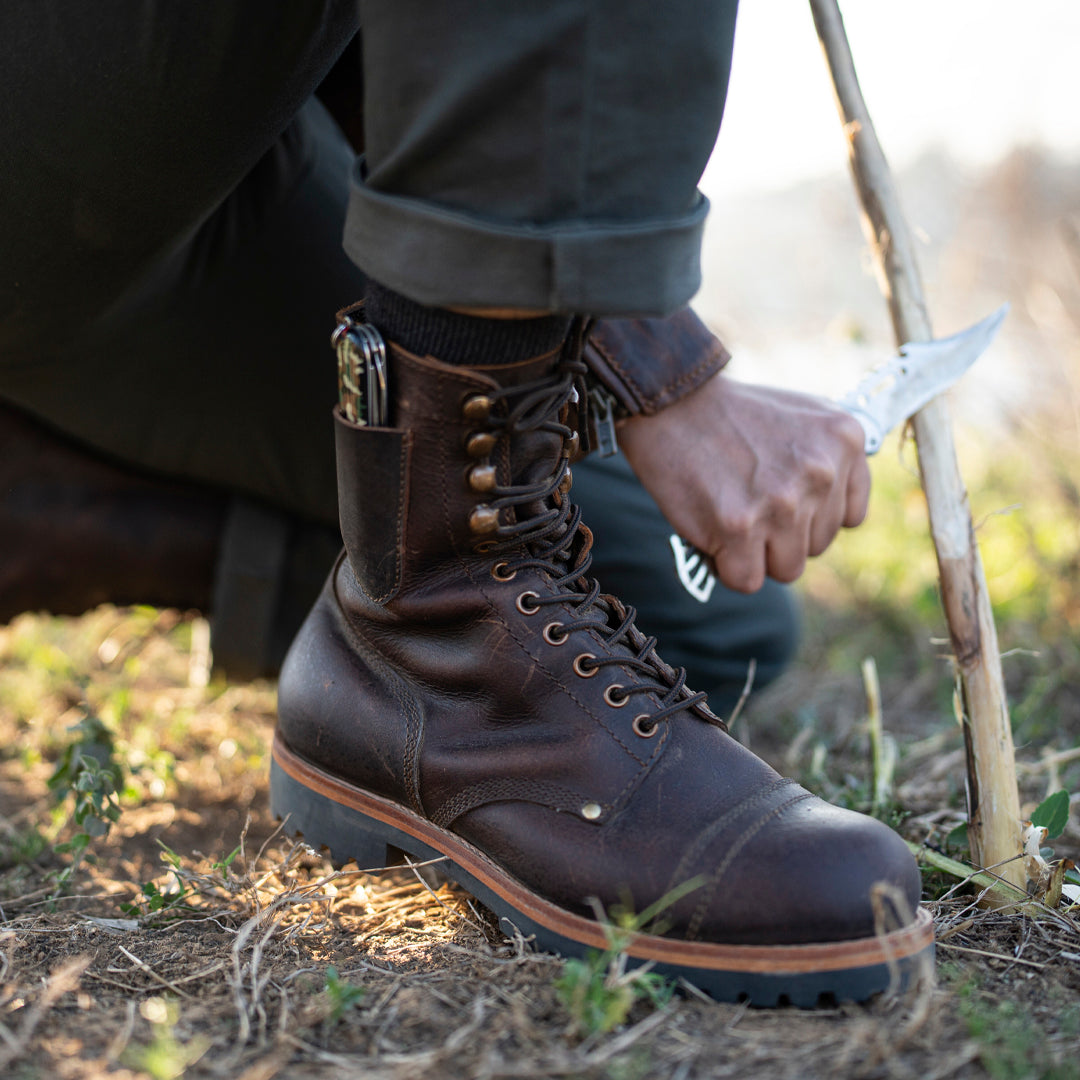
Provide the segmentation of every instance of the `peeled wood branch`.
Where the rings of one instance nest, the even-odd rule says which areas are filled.
[[[940,397],[915,416],[913,423],[921,473],[938,562],[942,596],[958,675],[967,759],[969,834],[974,862],[983,866],[1002,864],[1001,875],[1017,886],[1024,887],[1022,861],[1007,862],[1021,851],[1021,825],[1013,743],[995,625],[965,487],[959,471],[947,407]],[[901,210],[893,179],[863,99],[836,0],[809,0],[829,67],[849,149],[849,160],[863,211],[863,228],[874,255],[880,287],[888,303],[897,343],[931,340],[932,334],[910,232]]]

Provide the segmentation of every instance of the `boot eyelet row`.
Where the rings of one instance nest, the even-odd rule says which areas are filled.
[[[593,654],[587,653],[582,653],[576,657],[573,663],[573,670],[580,678],[590,678],[595,676],[600,669],[594,662],[596,658]]]
[[[566,643],[569,638],[569,632],[563,631],[563,624],[557,621],[553,621],[545,626],[542,633],[543,638],[549,644],[553,646],[560,646]]]
[[[614,683],[606,688],[603,695],[605,703],[614,708],[620,708],[625,706],[629,700],[629,695],[625,692],[624,687],[620,684]]]
[[[632,729],[635,734],[644,739],[651,739],[659,732],[659,724],[651,719],[650,715],[642,713],[636,716],[632,723]]]
[[[531,590],[527,590],[519,595],[515,601],[515,605],[518,611],[524,615],[535,615],[540,609],[539,599],[539,594]]]
[[[490,572],[492,577],[497,581],[505,583],[511,581],[516,577],[517,570],[510,570],[506,561],[499,561],[492,566]]]

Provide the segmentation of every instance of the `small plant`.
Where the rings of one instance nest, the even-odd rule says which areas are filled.
[[[74,735],[63,749],[47,785],[57,805],[55,832],[72,822],[77,830],[70,840],[54,845],[55,852],[73,855],[72,863],[59,875],[58,885],[63,886],[76,871],[85,857],[92,840],[105,837],[120,816],[119,794],[124,790],[124,769],[116,757],[113,735],[100,719],[84,708],[82,718],[67,730]]]
[[[24,866],[34,862],[48,847],[48,841],[36,827],[24,830],[12,829],[0,837],[0,872],[19,866]]]
[[[606,950],[589,950],[583,959],[570,959],[565,962],[562,975],[554,983],[560,999],[571,1015],[571,1031],[581,1037],[609,1033],[624,1024],[635,1003],[643,1000],[658,1009],[666,1005],[674,992],[674,984],[652,970],[649,964],[627,970],[628,958],[626,950],[635,936],[648,926],[655,932],[662,932],[662,927],[655,925],[660,913],[688,893],[700,887],[703,879],[695,878],[674,890],[636,916],[628,910],[614,911],[614,922],[600,909],[596,913],[608,943]]]
[[[336,1025],[343,1017],[345,1013],[359,1004],[366,993],[365,988],[341,979],[335,966],[329,966],[326,971],[324,991],[327,1003],[327,1014],[324,1022],[329,1026]]]
[[[969,865],[967,823],[962,823],[951,830],[944,839],[945,850],[909,843],[909,847],[920,861],[935,870],[983,888],[996,890],[1004,899],[1021,902],[1029,898],[1052,908],[1057,908],[1064,898],[1068,905],[1080,903],[1080,874],[1070,859],[1054,859],[1054,850],[1045,842],[1061,835],[1068,821],[1070,798],[1067,791],[1061,790],[1046,798],[1034,811],[1023,833],[1025,869],[1028,880],[1027,895],[996,877]],[[951,858],[947,853],[950,848],[956,851],[960,858]]]
[[[133,902],[121,904],[121,909],[131,917],[147,919],[153,916],[184,916],[195,910],[189,902],[196,892],[186,886],[181,874],[182,861],[179,855],[158,840],[162,850],[160,858],[168,865],[173,882],[162,889],[152,881],[143,883],[140,897]]]
[[[1046,798],[1032,813],[1030,826],[1025,832],[1026,865],[1029,878],[1035,883],[1040,894],[1050,906],[1056,907],[1064,895],[1071,904],[1080,901],[1080,875],[1071,860],[1065,859],[1054,860],[1054,850],[1045,841],[1056,839],[1064,830],[1068,822],[1070,799],[1068,791],[1060,790]]]
[[[606,1034],[624,1024],[634,1004],[640,1000],[647,1001],[655,1007],[663,1007],[670,1000],[675,986],[660,975],[643,967],[626,972],[626,954],[616,947],[605,951],[589,950],[584,959],[570,959],[565,962],[563,974],[556,980],[555,986],[561,1000],[572,1016],[572,1029],[579,1036]]]
[[[188,1068],[204,1054],[209,1047],[211,1041],[203,1036],[181,1043],[174,1030],[178,1019],[178,1009],[175,1002],[161,997],[151,997],[141,1003],[139,1010],[142,1017],[150,1023],[152,1034],[149,1044],[130,1046],[120,1058],[123,1063],[146,1073],[154,1080],[175,1080],[184,1075]]]
[[[1042,1028],[1037,1015],[1028,1010],[1019,1002],[1011,1000],[992,1000],[982,994],[975,979],[970,977],[956,987],[959,1010],[971,1036],[980,1047],[979,1060],[993,1080],[1026,1080],[1035,1076],[1043,1080],[1065,1080],[1076,1075],[1074,1063],[1057,1060],[1047,1031]],[[1075,1021],[1075,1006],[1063,1010],[1060,1025],[1063,1029]]]

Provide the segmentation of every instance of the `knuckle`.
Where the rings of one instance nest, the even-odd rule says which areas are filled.
[[[861,425],[853,416],[841,410],[836,410],[831,416],[829,431],[832,436],[849,450],[851,454],[857,453],[861,454],[865,445],[865,434]]]
[[[746,537],[750,535],[756,530],[758,522],[758,515],[749,507],[730,510],[722,514],[718,523],[719,531],[725,542]]]
[[[810,490],[816,494],[829,491],[837,484],[838,472],[833,462],[825,456],[816,456],[807,460],[805,467],[805,473]]]

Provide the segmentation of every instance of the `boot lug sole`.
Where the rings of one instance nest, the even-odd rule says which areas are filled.
[[[504,931],[534,937],[537,948],[566,957],[582,957],[587,949],[605,950],[608,944],[599,925],[536,895],[460,837],[439,828],[397,803],[354,787],[299,758],[275,734],[270,775],[271,811],[315,847],[325,847],[336,861],[355,860],[361,869],[386,867],[388,848],[397,848],[420,860],[446,859],[439,869],[495,912]],[[903,990],[933,966],[934,926],[928,910],[920,908],[912,924],[878,937],[818,944],[763,946],[730,945],[639,935],[628,947],[629,968],[650,962],[659,974],[686,981],[719,1001],[749,1001],[752,1005],[769,1006],[785,1003],[813,1009],[822,999],[862,1001],[883,990]]]

